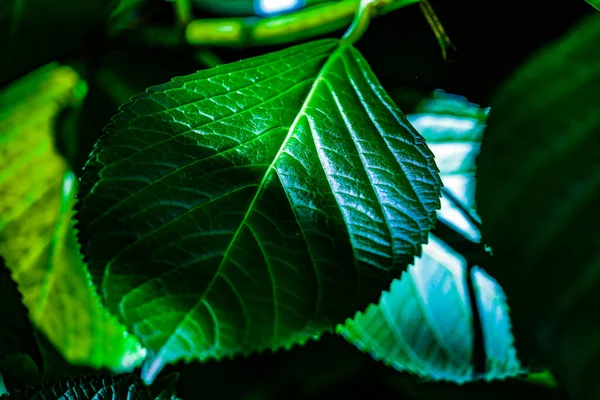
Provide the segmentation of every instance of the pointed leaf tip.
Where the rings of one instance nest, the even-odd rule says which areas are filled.
[[[144,380],[152,381],[164,364],[180,360],[218,358],[268,349],[285,348],[326,331],[372,301],[417,254],[435,220],[435,210],[439,207],[440,181],[433,157],[423,140],[389,98],[358,51],[340,40],[321,40],[189,75],[149,89],[123,106],[97,144],[82,177],[79,213],[80,239],[97,287],[102,287],[105,302],[154,355],[145,365]]]

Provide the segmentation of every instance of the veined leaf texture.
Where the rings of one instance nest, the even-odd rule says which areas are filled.
[[[150,88],[124,105],[103,134],[88,162],[82,180],[78,215],[80,239],[95,283],[108,306],[143,343],[150,355],[142,375],[151,382],[164,364],[181,359],[205,359],[289,346],[320,335],[378,298],[382,290],[420,253],[439,207],[440,181],[431,151],[382,88],[358,50],[340,40],[321,40],[174,79],[169,83]]]
[[[338,332],[360,349],[371,354],[374,358],[401,371],[411,372],[427,379],[461,383],[478,379],[500,379],[525,373],[514,348],[508,309],[502,288],[480,268],[469,268],[467,259],[432,233],[423,249],[423,255],[384,292],[379,301],[338,327]],[[440,221],[449,225],[466,241],[480,241],[480,232],[474,222],[475,159],[479,151],[488,111],[468,102],[464,98],[437,91],[432,98],[423,101],[414,114],[407,116],[413,125],[426,139],[435,156],[445,188],[438,216]],[[485,360],[484,371],[476,371],[474,348],[476,328],[482,331]],[[472,306],[468,285],[472,286],[477,307]],[[480,328],[475,326],[474,311],[479,317]]]
[[[110,400],[125,399],[148,400],[177,400],[174,389],[179,376],[173,374],[161,379],[151,386],[146,386],[136,374],[122,374],[121,375],[72,378],[40,383],[34,386],[27,386],[0,396],[0,400],[52,400],[61,399],[84,400]]]

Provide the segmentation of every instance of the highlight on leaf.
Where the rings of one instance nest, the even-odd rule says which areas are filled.
[[[389,290],[383,293],[378,304],[374,304],[336,328],[348,341],[375,358],[396,369],[413,373],[430,380],[442,380],[462,383],[479,379],[491,380],[520,375],[527,372],[516,355],[506,301],[502,289],[495,280],[432,232],[428,244],[423,247],[423,253],[401,277],[393,281]],[[479,150],[488,110],[467,102],[464,98],[436,91],[430,99],[426,99],[408,119],[425,138],[436,159],[445,188],[442,198],[442,206],[438,213],[439,223],[448,224],[468,247],[475,247],[481,236],[474,217],[475,157]],[[480,330],[483,336],[484,363],[481,372],[476,369],[475,330]],[[474,299],[468,293],[472,284]]]
[[[123,106],[98,142],[84,170],[78,207],[79,235],[92,277],[109,309],[135,334],[149,351],[142,378],[151,382],[164,365],[179,360],[202,360],[289,346],[314,338],[373,301],[413,259],[435,221],[435,211],[439,206],[440,182],[431,151],[382,88],[359,51],[339,40],[321,40],[203,71],[149,89]]]
[[[0,92],[0,158],[4,163],[0,175],[0,253],[18,286],[32,321],[68,361],[77,364],[121,370],[129,369],[141,359],[142,350],[135,338],[126,335],[124,328],[102,307],[90,284],[88,275],[82,262],[72,224],[72,208],[76,186],[74,174],[68,170],[66,162],[55,148],[55,120],[60,111],[83,98],[87,87],[72,68],[50,64],[15,82]]]

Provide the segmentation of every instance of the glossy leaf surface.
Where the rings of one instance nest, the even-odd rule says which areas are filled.
[[[489,380],[513,376],[523,372],[514,348],[507,305],[502,289],[492,278],[479,268],[469,269],[465,258],[434,234],[430,234],[428,244],[423,247],[423,255],[398,279],[394,280],[389,290],[384,292],[378,304],[373,304],[363,313],[358,313],[355,318],[338,327],[338,331],[349,341],[378,360],[399,370],[414,373],[427,379],[452,381],[460,383],[482,378]],[[463,98],[437,91],[432,99],[426,100],[408,118],[416,129],[424,136],[435,155],[443,183],[450,194],[442,196],[442,206],[437,217],[461,233],[466,241],[479,238],[479,228],[462,213],[474,211],[475,157],[478,153],[487,114],[486,110],[468,102]],[[474,368],[474,316],[468,287],[469,283],[473,285],[486,355],[485,370],[480,377]],[[466,277],[471,272],[470,282]]]
[[[479,163],[477,196],[484,228],[484,239],[491,245],[495,258],[489,270],[506,290],[515,324],[519,347],[531,353],[549,366],[564,385],[572,399],[600,398],[600,382],[597,377],[600,360],[600,321],[598,317],[600,284],[600,160],[598,153],[600,141],[600,16],[594,12],[558,42],[547,47],[519,69],[503,86],[492,102],[492,113],[483,143]]]
[[[67,360],[73,363],[119,369],[128,368],[139,359],[139,345],[134,338],[127,338],[123,327],[107,314],[91,287],[79,253],[71,218],[75,187],[75,177],[67,168],[65,161],[56,151],[54,143],[54,122],[59,111],[85,93],[85,85],[72,69],[53,64],[45,67],[17,81],[0,93],[0,157],[2,164],[0,171],[0,252],[17,283],[32,321],[50,340]]]
[[[263,349],[290,346],[316,336],[374,300],[383,288],[417,255],[435,219],[435,211],[439,206],[440,182],[433,158],[423,141],[382,88],[357,49],[337,40],[322,40],[200,72],[151,88],[124,105],[97,144],[83,175],[79,215],[80,238],[92,275],[111,311],[120,317],[151,353],[143,377],[150,382],[164,364],[180,359],[216,358]]]

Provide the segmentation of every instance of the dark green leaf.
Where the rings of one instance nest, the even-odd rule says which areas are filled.
[[[180,359],[216,358],[261,349],[284,347],[313,338],[376,299],[382,289],[417,255],[435,219],[440,183],[433,158],[423,140],[389,98],[357,50],[338,40],[323,40],[204,71],[153,88],[133,98],[107,128],[90,159],[82,178],[80,210],[80,238],[93,277],[110,309],[141,339],[151,356],[143,377],[151,381],[163,364]]]
[[[1,396],[0,400],[54,400],[58,399],[81,400],[128,400],[132,399],[141,400],[177,400],[175,393],[175,385],[177,381],[177,376],[167,376],[149,387],[144,384],[137,375],[131,374],[99,377],[90,377],[71,379],[67,379],[41,383],[34,386],[28,386]]]
[[[556,373],[559,382],[563,382],[574,399],[600,398],[600,380],[596,377],[600,363],[600,321],[598,317],[600,284],[600,161],[598,154],[600,142],[600,15],[594,13],[561,40],[545,49],[517,71],[495,97],[480,159],[478,198],[484,229],[484,237],[492,247],[495,258],[490,270],[506,291],[515,323],[518,348],[535,354]]]
[[[384,292],[378,304],[373,304],[363,313],[358,313],[355,318],[338,327],[338,331],[350,342],[379,360],[401,371],[411,372],[428,379],[445,380],[461,383],[475,379],[473,344],[475,340],[473,310],[469,296],[467,274],[471,272],[471,283],[474,288],[484,339],[486,358],[484,378],[489,380],[522,374],[520,363],[515,352],[506,302],[502,290],[492,278],[479,268],[467,269],[467,260],[433,234],[429,234],[429,244],[423,246],[423,255],[398,279],[394,280],[388,292]],[[470,213],[474,212],[475,165],[474,161],[479,149],[487,112],[457,96],[436,92],[433,99],[426,100],[408,118],[416,129],[424,136],[435,155],[443,182],[453,197],[443,196],[438,218],[454,227],[467,237],[476,240],[480,237],[478,227],[460,213],[464,210]],[[462,208],[456,208],[455,201],[460,201]]]

